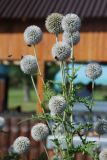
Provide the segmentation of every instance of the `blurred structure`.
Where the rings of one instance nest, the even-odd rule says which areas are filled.
[[[0,61],[8,60],[6,61],[20,60],[23,55],[28,54],[32,54],[33,50],[24,43],[23,38],[23,32],[28,25],[34,24],[39,26],[44,31],[44,35],[43,40],[37,47],[38,57],[41,69],[44,76],[44,62],[47,61],[53,60],[51,54],[51,48],[55,41],[55,37],[46,32],[45,27],[45,19],[50,13],[54,12],[58,12],[64,14],[64,15],[72,12],[77,14],[81,17],[82,21],[81,38],[80,42],[75,48],[75,55],[76,61],[92,61],[107,62],[107,52],[106,54],[107,48],[106,42],[107,36],[107,11],[106,13],[107,0],[81,0],[65,0],[67,1],[59,0],[25,0],[5,0],[1,0],[0,3]],[[38,76],[38,89],[42,99],[43,86],[40,78]],[[38,111],[42,111],[41,110],[38,106]]]
[[[7,105],[8,95],[8,85],[9,81],[8,72],[8,66],[6,66],[2,64],[0,66],[0,112],[6,111],[7,110],[7,106],[8,104]]]

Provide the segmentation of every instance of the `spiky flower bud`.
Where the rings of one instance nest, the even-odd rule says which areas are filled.
[[[74,46],[75,45],[80,41],[80,35],[79,31],[77,31],[72,33],[68,32],[64,32],[63,37],[62,36],[63,42],[64,42],[70,45],[71,47],[72,45],[72,41]]]
[[[32,75],[36,74],[37,68],[37,61],[35,56],[29,55],[25,55],[27,56],[24,56],[20,62],[20,67],[22,71],[26,74],[28,74]]]
[[[62,27],[64,31],[72,33],[76,31],[80,30],[81,25],[81,21],[79,17],[75,14],[71,13],[72,14],[68,14],[63,17],[62,22]]]
[[[65,98],[62,96],[58,95],[56,96],[52,96],[50,100],[49,101],[49,102],[48,106],[51,112],[51,114],[56,115],[61,115],[65,109],[67,105]]]
[[[46,124],[41,123],[37,123],[39,124],[34,125],[31,130],[31,135],[34,140],[37,141],[45,140],[49,134],[49,130]]]
[[[96,63],[91,63],[87,65],[86,72],[86,76],[91,79],[94,80],[101,76],[102,72],[102,68],[100,64]]]
[[[0,117],[0,130],[2,130],[5,125],[5,119],[2,117]]]
[[[28,152],[29,148],[30,150],[31,143],[30,145],[30,141],[27,137],[21,136],[19,137],[15,140],[13,144],[13,148],[15,152],[15,153],[22,154],[26,152]]]
[[[66,43],[62,42],[58,42],[56,43],[55,43],[52,49],[52,54],[53,58],[54,58],[59,61],[63,61],[70,57],[71,53],[71,47]]]
[[[104,149],[99,155],[99,160],[107,160],[107,149]]]
[[[103,135],[103,134],[107,133],[107,120],[106,122],[103,118],[103,120],[99,120],[99,121],[95,123],[94,129],[99,135]]]
[[[46,20],[45,24],[46,28],[49,32],[54,34],[57,35],[60,33],[62,33],[63,29],[62,31],[62,24],[61,26],[63,15],[58,13],[53,13],[49,15]]]
[[[38,44],[41,40],[42,38],[42,31],[41,30],[38,26],[32,25],[28,27],[27,27],[24,32],[24,40],[26,44],[31,46],[32,45]]]

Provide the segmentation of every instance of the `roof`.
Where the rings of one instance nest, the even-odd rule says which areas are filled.
[[[16,18],[21,19],[19,18],[39,19],[47,17],[50,13],[55,12],[63,13],[64,15],[71,12],[78,14],[81,18],[107,18],[107,0],[0,0],[0,18],[12,18],[12,19]]]

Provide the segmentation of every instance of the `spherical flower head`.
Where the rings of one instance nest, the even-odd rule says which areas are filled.
[[[42,123],[37,123],[39,124],[34,125],[31,130],[31,135],[34,140],[37,141],[45,140],[49,134],[49,130],[46,124]]]
[[[63,61],[70,57],[71,53],[71,47],[66,43],[62,42],[58,42],[56,43],[55,43],[52,49],[52,54],[53,58],[54,58],[59,61]]]
[[[29,148],[30,150],[31,143],[30,145],[30,141],[27,137],[21,136],[19,137],[14,141],[13,146],[15,153],[20,154],[22,154],[28,152]]]
[[[37,61],[35,56],[29,55],[27,55],[23,57],[20,62],[20,67],[21,69],[25,74],[32,75],[36,74],[37,68]]]
[[[106,122],[103,118],[103,120],[99,120],[99,121],[95,123],[94,129],[99,135],[103,135],[103,134],[107,133],[107,120]]]
[[[5,119],[2,117],[0,117],[0,130],[2,130],[5,125]]]
[[[24,32],[24,40],[26,44],[31,46],[32,45],[38,44],[41,40],[42,38],[42,31],[41,30],[38,26],[32,25],[28,27],[27,27]]]
[[[64,32],[63,37],[62,36],[63,42],[64,42],[70,45],[71,47],[72,45],[72,41],[74,46],[75,45],[78,43],[79,43],[80,39],[80,35],[79,31],[77,31],[72,33],[68,32]]]
[[[48,106],[51,112],[51,116],[52,114],[55,115],[61,115],[65,109],[67,105],[65,98],[62,96],[58,95],[56,96],[52,96],[50,100],[49,99],[49,103]]]
[[[16,153],[14,149],[13,145],[11,145],[8,150],[8,153],[11,154]]]
[[[104,149],[99,155],[99,160],[107,160],[107,149]]]
[[[63,29],[62,31],[62,24],[61,26],[63,15],[58,13],[53,13],[49,15],[46,20],[45,24],[46,28],[49,32],[54,34],[57,35],[60,33],[62,33]]]
[[[62,27],[64,31],[72,33],[76,31],[80,30],[81,25],[81,21],[79,17],[75,14],[71,13],[72,14],[68,14],[63,17],[62,22]]]
[[[94,80],[101,76],[102,72],[102,68],[101,65],[100,65],[97,63],[91,63],[87,65],[86,72],[86,76],[91,79]]]

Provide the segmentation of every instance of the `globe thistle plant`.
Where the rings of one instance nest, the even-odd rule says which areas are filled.
[[[41,41],[42,37],[42,32],[40,28],[37,26],[34,25],[27,27],[24,32],[24,40],[26,44],[31,46],[37,44]]]
[[[62,24],[61,26],[63,15],[58,13],[53,13],[49,15],[46,20],[45,24],[46,28],[49,32],[54,34],[57,35],[60,33],[62,33],[63,29],[62,31]]]
[[[44,121],[49,125],[48,126],[41,122],[34,125],[31,129],[31,137],[36,141],[42,141],[42,144],[47,155],[47,159],[50,159],[48,155],[47,150],[44,144],[44,140],[46,140],[49,134],[49,130],[52,135],[52,142],[54,146],[55,159],[59,159],[59,153],[61,158],[62,159],[66,160],[70,159],[74,159],[75,155],[79,152],[86,154],[84,158],[87,160],[86,155],[90,155],[91,152],[93,152],[92,158],[96,156],[94,146],[92,141],[87,143],[87,139],[88,131],[92,128],[93,124],[89,121],[84,124],[79,122],[74,121],[73,110],[75,103],[79,102],[84,104],[91,114],[92,108],[93,97],[91,102],[88,98],[82,98],[77,95],[79,89],[80,88],[74,85],[74,81],[77,76],[75,66],[74,64],[75,60],[73,45],[77,44],[80,39],[80,35],[79,30],[81,26],[81,21],[79,17],[75,14],[68,14],[63,17],[63,15],[58,13],[53,13],[47,17],[45,25],[47,30],[51,33],[56,35],[56,42],[52,48],[52,55],[54,59],[60,62],[61,78],[62,81],[57,83],[61,89],[61,95],[55,94],[50,87],[50,83],[55,83],[52,81],[48,81],[45,85],[40,68],[36,55],[35,44],[39,43],[42,37],[42,31],[36,26],[31,26],[26,29],[24,33],[24,39],[27,44],[33,46],[35,56],[28,55],[23,57],[20,63],[21,70],[26,74],[31,75],[31,79],[39,102],[41,106],[41,110],[44,112],[32,116],[33,121],[34,119]],[[94,85],[94,80],[100,76],[102,72],[101,66],[96,63],[92,63],[87,66],[86,73],[87,77],[93,80]],[[35,83],[32,76],[36,73],[38,67],[38,72],[44,86],[44,98],[43,103],[37,91]],[[13,145],[15,150],[18,153],[25,153],[27,149],[30,145],[27,141],[22,138],[17,138]],[[95,131],[100,135],[105,133],[107,129],[107,124],[104,120],[99,123],[95,124]],[[77,148],[74,143],[74,136],[76,136],[78,135],[81,140],[81,144]],[[62,43],[58,41],[58,34],[62,32],[64,31]],[[66,60],[70,57],[71,63],[70,69]],[[44,113],[48,105],[48,107],[50,112]],[[69,70],[71,70],[73,74],[69,74]],[[94,87],[92,84],[92,90]],[[104,160],[106,159],[101,159]]]
[[[52,49],[52,55],[55,59],[59,61],[63,61],[69,58],[71,54],[71,47],[66,43],[62,42],[59,42],[55,43]]]
[[[103,135],[103,134],[107,133],[107,120],[106,122],[103,118],[103,120],[99,120],[99,121],[95,123],[94,129],[99,135]]]
[[[32,75],[36,74],[37,70],[37,61],[35,56],[29,55],[27,55],[23,57],[20,62],[20,67],[21,69],[25,74]]]
[[[67,105],[65,98],[62,96],[58,95],[56,96],[52,96],[50,100],[49,99],[49,104],[48,105],[49,109],[51,112],[51,114],[56,115],[61,115],[65,109]]]
[[[99,160],[107,160],[107,149],[104,149],[99,155]]]
[[[79,44],[80,39],[80,35],[79,31],[77,31],[72,33],[68,32],[64,32],[63,35],[62,39],[63,41],[64,42],[70,45],[71,47],[73,42],[73,45],[76,45],[78,42]]]
[[[2,117],[0,117],[0,130],[2,130],[5,125],[5,119]]]
[[[68,14],[63,17],[62,22],[62,27],[64,31],[72,33],[77,31],[80,30],[81,25],[81,21],[79,17],[75,14],[71,13],[72,14]]]
[[[91,79],[94,80],[101,76],[102,72],[102,68],[100,64],[96,63],[91,63],[87,65],[86,72],[86,76]]]
[[[41,141],[46,139],[49,134],[49,130],[46,124],[42,123],[37,123],[39,124],[34,125],[31,130],[31,134],[32,138],[36,141]]]
[[[13,146],[14,152],[18,154],[22,154],[28,152],[29,148],[30,150],[31,143],[30,145],[30,141],[27,137],[21,136],[19,137],[14,141]]]

